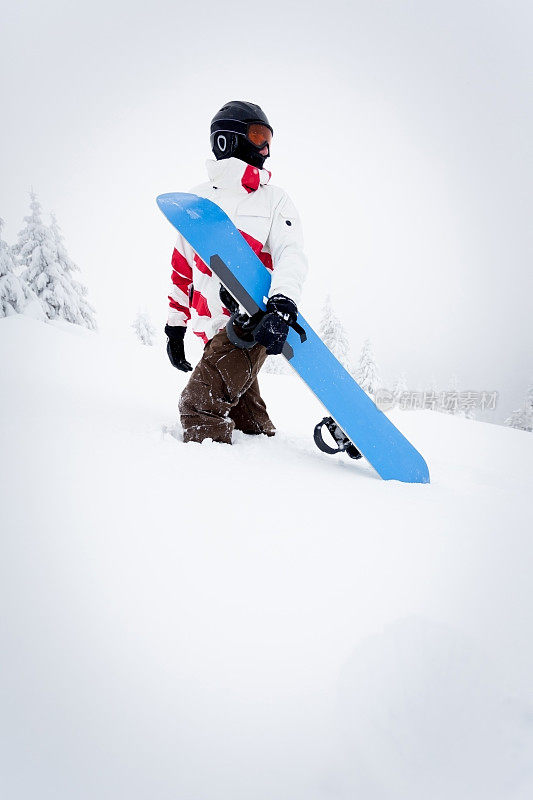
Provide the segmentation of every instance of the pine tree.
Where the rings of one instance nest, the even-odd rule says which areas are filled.
[[[4,225],[4,221],[0,217],[0,318],[18,313],[22,313],[27,304],[30,300],[34,299],[34,295],[25,283],[16,273],[16,264],[10,247],[2,238],[2,229]]]
[[[529,432],[533,431],[533,413],[525,408],[523,408],[513,412],[504,422],[505,425],[513,428]]]
[[[87,297],[88,291],[85,285],[75,279],[73,273],[81,271],[69,256],[64,245],[64,240],[55,216],[52,212],[50,228],[56,248],[57,259],[63,278],[62,284],[65,288],[68,301],[63,306],[63,313],[59,314],[69,322],[83,326],[91,330],[96,330],[97,327],[94,308],[88,301]]]
[[[402,395],[408,391],[406,376],[405,372],[401,372],[397,379],[395,381],[393,385],[392,392],[395,404],[400,407],[405,407],[405,397],[402,401]]]
[[[342,323],[335,313],[331,301],[329,293],[325,299],[322,312],[322,316],[319,331],[320,337],[333,354],[344,367],[351,372],[350,359],[350,349],[349,342],[346,331]]]
[[[281,355],[271,355],[268,356],[262,369],[266,373],[270,374],[287,375],[292,374],[292,371],[285,358]]]
[[[528,387],[528,388],[526,392],[526,397],[525,404],[526,402],[526,407],[532,414],[533,412],[533,382],[531,382]]]
[[[156,334],[156,330],[152,324],[147,312],[139,310],[132,325],[133,328],[137,336],[143,345],[152,346],[154,345],[154,338]]]
[[[55,249],[52,234],[42,221],[40,204],[33,190],[30,193],[31,201],[30,205],[31,211],[30,215],[24,218],[26,225],[19,233],[18,241],[13,249],[23,267],[22,277],[37,295],[47,317],[54,318],[53,307],[48,304],[49,299],[53,299],[51,288],[57,269],[55,265]]]
[[[372,344],[370,339],[366,339],[363,345],[360,356],[358,367],[356,373],[356,379],[360,386],[370,395],[375,395],[377,390],[380,386],[380,381],[379,372],[375,360]]]
[[[403,393],[407,391],[407,385],[406,374],[402,371],[398,377],[394,382],[392,392],[395,398],[398,399]]]
[[[450,383],[450,389],[441,391],[438,396],[439,400],[437,408],[438,411],[452,415],[460,415],[459,402],[459,383],[457,375],[455,373],[451,376]]]
[[[22,277],[39,298],[45,313],[49,319],[60,319],[92,329],[96,328],[93,309],[86,300],[87,289],[73,277],[73,272],[78,269],[67,253],[55,218],[51,227],[46,226],[42,220],[40,203],[32,189],[30,193],[30,202],[31,214],[24,218],[26,225],[20,232],[15,250],[23,266]]]
[[[476,408],[476,402],[475,393],[467,392],[463,392],[460,398],[460,412],[463,417],[471,420],[476,419],[477,415]]]
[[[531,384],[526,391],[523,407],[520,409],[513,411],[511,415],[504,421],[504,425],[525,431],[533,432],[533,384]]]

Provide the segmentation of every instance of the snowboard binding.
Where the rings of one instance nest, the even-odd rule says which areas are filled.
[[[324,417],[315,427],[313,436],[317,447],[323,452],[330,454],[334,454],[344,452],[352,459],[359,459],[363,456],[360,452],[337,424],[332,417]],[[336,448],[329,445],[324,441],[322,434],[322,430],[325,425],[337,446]]]

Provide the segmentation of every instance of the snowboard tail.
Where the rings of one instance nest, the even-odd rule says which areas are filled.
[[[292,328],[289,332],[282,354],[323,404],[338,425],[383,479],[419,483],[429,483],[429,472],[425,461],[420,454],[377,406],[333,355],[300,313],[297,322],[305,331],[307,337],[303,341]],[[270,286],[271,275],[221,208],[209,200],[192,194],[172,193],[159,196],[157,202],[163,213],[246,311],[250,315],[264,309]]]

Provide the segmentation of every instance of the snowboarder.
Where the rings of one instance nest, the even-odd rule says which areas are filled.
[[[169,298],[169,314],[165,332],[168,338],[167,351],[173,367],[186,372],[193,369],[185,357],[184,338],[192,310],[196,313],[192,331],[205,342],[204,352],[181,396],[179,407],[185,442],[209,439],[230,444],[234,428],[249,434],[275,435],[275,429],[260,393],[257,376],[268,354],[280,354],[291,325],[296,321],[302,286],[307,270],[300,220],[294,204],[282,189],[269,185],[271,173],[263,167],[270,152],[273,130],[261,107],[249,102],[233,101],[223,106],[211,122],[211,145],[215,158],[207,161],[208,180],[190,191],[213,201],[223,209],[273,276],[266,311],[254,325],[252,349],[242,349],[230,342],[226,330],[227,321],[238,308],[234,299],[180,234],[172,255],[172,283]],[[234,323],[237,338],[246,336],[243,316]]]

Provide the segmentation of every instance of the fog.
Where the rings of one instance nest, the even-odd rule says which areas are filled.
[[[533,378],[531,318],[531,190],[533,174],[532,6],[524,2],[344,2],[253,5],[249,3],[94,2],[86,6],[52,0],[46,4],[3,2],[0,53],[2,116],[0,128],[0,215],[6,219],[6,239],[14,241],[28,207],[28,189],[33,185],[46,209],[56,211],[70,253],[81,268],[103,329],[125,334],[139,306],[145,306],[158,326],[164,325],[172,230],[155,207],[157,193],[185,190],[204,179],[211,117],[228,99],[249,99],[263,106],[275,130],[271,160],[272,182],[283,186],[295,200],[303,220],[310,271],[301,310],[316,322],[327,291],[348,330],[355,356],[364,339],[371,336],[386,385],[405,370],[410,388],[449,387],[454,374],[464,389],[501,391],[500,406],[492,418],[500,421],[521,402],[528,382]]]

